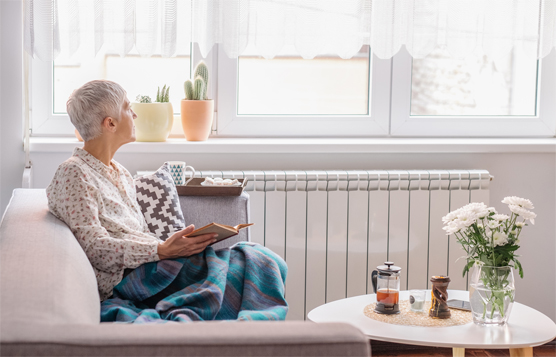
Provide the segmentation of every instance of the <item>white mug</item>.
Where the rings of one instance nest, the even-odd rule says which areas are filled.
[[[195,175],[195,169],[191,166],[186,166],[186,162],[180,161],[167,161],[170,166],[170,170],[173,180],[174,178],[175,185],[186,185],[193,179]],[[191,178],[184,182],[185,172],[188,168],[192,171]]]

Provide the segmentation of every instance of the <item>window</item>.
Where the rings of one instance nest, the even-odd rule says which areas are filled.
[[[170,87],[170,99],[175,113],[179,115],[180,101],[184,96],[183,82],[190,77],[190,55],[184,55],[168,58],[163,58],[159,56],[143,57],[136,55],[130,55],[123,57],[112,54],[103,54],[97,56],[95,60],[85,63],[74,63],[70,61],[58,60],[54,61],[53,78],[54,114],[66,114],[66,102],[72,91],[88,81],[95,79],[106,79],[114,81],[122,85],[127,91],[128,96],[132,101],[139,95],[149,95],[153,102],[156,97],[157,89],[166,85]]]
[[[381,60],[371,55],[368,46],[363,46],[357,55],[349,59],[342,59],[336,56],[319,56],[310,60],[291,55],[294,51],[286,48],[277,56],[269,60],[248,54],[235,59],[228,58],[222,53],[218,53],[218,134],[223,136],[238,137],[272,136],[283,137],[383,136],[388,134],[388,128],[390,85],[390,60]]]
[[[412,65],[411,100],[411,116],[466,116],[470,115],[505,116],[534,116],[536,112],[536,105],[538,62],[535,58],[522,58],[519,52],[511,52],[505,57],[494,60],[485,56],[473,56],[459,60],[451,58],[447,52],[438,49],[424,59],[414,59]]]
[[[213,136],[228,137],[553,137],[556,131],[556,82],[550,79],[556,75],[556,52],[541,60],[522,58],[512,52],[505,58],[491,59],[485,56],[455,60],[439,49],[424,59],[414,59],[403,49],[391,59],[379,59],[364,45],[352,59],[341,59],[336,56],[321,56],[308,60],[293,55],[294,50],[286,48],[273,59],[263,59],[248,49],[246,55],[231,60],[216,44],[205,59],[211,72],[209,97],[215,100],[215,122]],[[73,89],[91,79],[106,78],[122,84],[133,101],[138,94],[155,96],[157,87],[169,84],[175,114],[179,116],[179,100],[184,97],[183,83],[189,76],[192,66],[202,57],[196,44],[187,52],[171,58],[130,56],[124,57],[104,52],[88,63],[76,63],[66,59],[57,60],[54,64],[32,60],[32,127],[34,135],[73,135],[73,128],[65,112],[65,102]],[[173,137],[182,137],[180,116],[174,120]]]
[[[159,56],[143,57],[132,53],[125,57],[103,51],[91,60],[80,62],[62,56],[52,63],[33,61],[33,97],[38,99],[34,101],[33,120],[33,134],[68,134],[73,135],[73,127],[69,120],[66,110],[66,102],[73,90],[91,80],[98,79],[105,79],[114,81],[122,85],[127,92],[128,98],[133,102],[138,95],[147,95],[155,102],[157,90],[165,85],[170,86],[170,101],[174,109],[175,118],[172,134],[181,135],[180,106],[180,100],[184,98],[183,82],[190,77],[190,57],[189,52],[166,58]],[[52,80],[48,80],[47,66],[50,66]],[[41,79],[44,85],[39,86],[34,84],[41,84]]]
[[[370,59],[368,46],[363,46],[358,55],[346,60],[333,56],[319,56],[311,60],[306,60],[293,55],[282,55],[269,60],[255,56],[241,56],[238,61],[238,97],[237,114],[242,115],[367,115],[369,111]]]
[[[553,114],[555,110],[556,84],[553,79],[556,73],[556,53],[552,54],[539,61],[533,58],[523,58],[515,53],[510,53],[507,57],[491,59],[485,56],[475,57],[471,56],[463,60],[459,60],[448,57],[446,53],[438,50],[423,59],[413,59],[404,49],[393,58],[392,73],[392,98],[390,135],[405,137],[553,137],[556,130],[556,118]]]

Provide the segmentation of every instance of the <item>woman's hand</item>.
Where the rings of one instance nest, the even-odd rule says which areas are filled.
[[[206,247],[210,244],[216,242],[217,234],[214,233],[201,235],[194,237],[186,237],[184,236],[194,231],[194,225],[190,225],[184,229],[173,234],[172,236],[162,243],[158,244],[158,254],[160,259],[170,259],[182,257],[188,257],[199,253],[205,250]]]

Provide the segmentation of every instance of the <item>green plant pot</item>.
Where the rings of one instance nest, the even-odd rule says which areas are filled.
[[[173,108],[171,103],[168,102],[164,103],[131,103],[132,110],[138,115],[134,122],[135,126],[136,141],[143,142],[164,142],[168,137],[173,125]]]

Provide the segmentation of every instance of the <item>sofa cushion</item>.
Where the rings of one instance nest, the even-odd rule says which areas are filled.
[[[173,233],[185,228],[185,220],[180,206],[179,197],[172,177],[170,171],[170,167],[167,161],[154,173],[136,178],[135,183],[137,194],[137,199],[148,226],[149,230],[159,238],[165,240]]]
[[[185,220],[189,224],[193,224],[199,228],[214,222],[232,226],[243,223],[250,223],[250,210],[249,197],[248,193],[244,191],[240,196],[180,196],[179,198],[181,207]],[[211,246],[216,250],[228,247],[240,241],[250,241],[250,233],[251,227],[240,230],[239,234],[214,244]]]
[[[0,226],[0,320],[2,325],[17,322],[32,321],[36,323],[61,324],[67,323],[96,324],[100,322],[100,303],[96,279],[92,268],[83,250],[68,227],[48,211],[45,189],[15,189]]]

